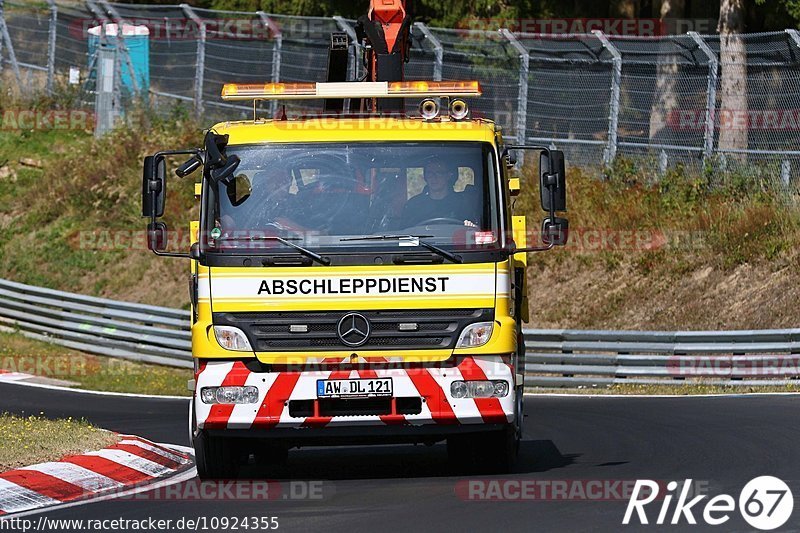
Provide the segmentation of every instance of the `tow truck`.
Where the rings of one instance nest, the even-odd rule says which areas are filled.
[[[194,373],[188,425],[200,479],[232,478],[251,457],[267,466],[285,462],[290,449],[303,446],[446,442],[448,456],[455,467],[503,473],[513,467],[522,435],[525,352],[521,325],[529,319],[526,278],[527,254],[567,243],[565,166],[563,153],[546,147],[507,144],[498,125],[484,118],[472,118],[468,100],[482,95],[478,81],[403,80],[402,66],[407,57],[409,19],[404,2],[379,1],[358,23],[366,74],[357,81],[344,79],[347,35],[332,35],[327,81],[312,83],[225,84],[221,96],[226,102],[253,102],[254,119],[218,123],[207,130],[200,148],[160,151],[143,160],[142,213],[148,220],[148,246],[156,255],[190,259],[191,332]],[[200,218],[190,223],[194,242],[188,251],[169,251],[165,213],[168,158],[187,158],[174,171],[182,179],[201,169],[195,188]],[[529,247],[525,216],[513,214],[514,197],[520,193],[520,178],[514,176],[515,156],[523,150],[539,153],[538,177],[543,218],[540,243]],[[317,115],[259,117],[258,101],[321,102],[325,111]],[[407,101],[418,102],[418,113],[404,112]]]

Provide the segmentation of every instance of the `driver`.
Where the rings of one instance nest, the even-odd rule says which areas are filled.
[[[298,216],[297,210],[299,206],[296,195],[289,192],[293,182],[292,176],[288,169],[281,167],[271,169],[258,172],[253,176],[253,190],[262,192],[243,205],[251,205],[251,212],[246,215],[250,226],[249,230],[260,230],[270,226],[290,230],[299,230],[303,228],[294,221]]]
[[[456,193],[453,188],[458,178],[458,171],[443,161],[436,159],[426,164],[423,169],[423,177],[427,185],[421,193],[413,197],[406,202],[401,217],[404,227],[411,227],[429,220],[442,218],[463,221],[464,226],[477,227],[476,221],[469,219],[475,217],[475,213],[471,210],[462,193]]]

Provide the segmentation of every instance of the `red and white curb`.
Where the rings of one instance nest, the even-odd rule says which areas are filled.
[[[192,457],[184,448],[178,449],[169,445],[159,444],[131,435],[121,435],[122,439],[117,443],[106,448],[80,455],[67,456],[56,462],[48,462],[0,473],[0,516],[94,498],[163,480],[193,467]]]

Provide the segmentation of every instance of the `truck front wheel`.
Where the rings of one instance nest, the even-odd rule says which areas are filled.
[[[202,480],[213,479],[234,479],[238,473],[239,457],[236,447],[229,439],[210,436],[203,430],[197,432],[193,440],[198,477]]]
[[[503,429],[490,432],[452,436],[447,439],[447,445],[448,457],[452,467],[458,472],[479,473],[507,473],[511,471],[516,461],[519,447],[519,439],[516,425],[509,425]]]

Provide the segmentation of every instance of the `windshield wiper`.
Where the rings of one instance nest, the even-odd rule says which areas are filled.
[[[381,240],[408,240],[433,252],[449,260],[454,263],[463,263],[462,258],[438,246],[434,245],[421,239],[434,237],[430,235],[373,235],[357,237],[348,237],[340,239],[340,241],[358,241]]]
[[[324,257],[308,249],[294,243],[290,240],[286,238],[277,236],[252,236],[248,237],[223,237],[216,239],[219,241],[272,241],[279,242],[296,250],[305,256],[325,266],[329,266],[331,263],[330,259]]]

